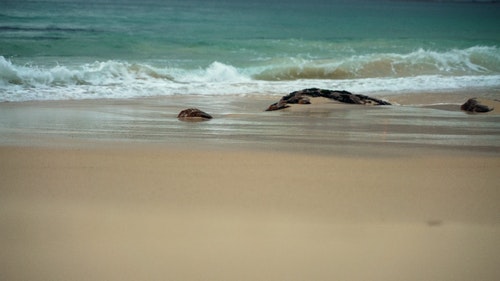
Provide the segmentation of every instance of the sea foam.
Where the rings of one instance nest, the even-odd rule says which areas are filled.
[[[440,52],[421,49],[405,54],[379,53],[353,56],[341,59],[315,59],[287,58],[263,60],[244,66],[239,66],[215,61],[204,67],[193,68],[176,66],[170,66],[166,63],[144,63],[113,60],[72,65],[39,66],[33,63],[20,65],[0,56],[0,101],[52,100],[100,98],[132,98],[136,97],[189,94],[214,95],[234,94],[238,95],[257,94],[284,95],[291,91],[308,87],[317,87],[347,90],[360,93],[441,90],[481,87],[500,88],[500,51],[495,47],[477,46],[465,49],[455,49],[445,52]]]

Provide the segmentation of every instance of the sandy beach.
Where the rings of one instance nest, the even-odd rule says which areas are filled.
[[[500,1],[474,0],[378,1],[317,0],[270,1],[142,0],[0,0],[0,281],[499,281],[500,273]],[[181,112],[193,112],[195,107],[206,120],[183,119]]]
[[[380,136],[379,121],[393,122],[390,116],[402,111],[406,114],[417,110],[403,107],[395,109],[337,107],[340,117],[322,107],[304,111],[249,114],[270,104],[267,98],[248,105],[241,114],[231,109],[242,104],[204,103],[211,112],[224,107],[212,122],[188,123],[174,119],[178,106],[170,99],[171,108],[150,101],[113,103],[94,101],[2,104],[2,144],[0,148],[0,246],[0,279],[5,280],[386,280],[497,280],[500,273],[497,263],[500,257],[500,201],[497,127],[487,127],[495,122],[497,114],[479,116],[428,108],[418,108],[429,114],[425,119],[437,126],[442,113],[455,123],[462,118],[483,124],[483,131],[473,131],[482,142],[475,147],[472,137],[433,146],[417,138],[439,139],[443,136],[422,122],[416,127],[386,126],[386,138],[363,139],[365,135]],[[336,120],[351,117],[353,135],[320,133],[332,129],[321,119]],[[405,132],[416,139],[411,143],[386,141]],[[470,129],[445,127],[442,131],[455,138]],[[121,121],[130,123],[132,128],[123,130]],[[299,137],[300,131],[318,133]],[[368,121],[363,114],[368,114],[377,121]],[[139,141],[133,131],[144,134]],[[293,120],[295,127],[283,126]],[[158,119],[168,120],[158,125]]]

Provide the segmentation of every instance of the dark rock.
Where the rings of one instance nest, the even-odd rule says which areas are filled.
[[[322,97],[338,101],[343,103],[356,104],[388,105],[392,105],[385,101],[367,96],[357,94],[353,94],[347,91],[330,90],[324,89],[312,88],[311,88],[293,92],[287,95],[282,97],[278,102],[271,105],[265,111],[270,111],[283,109],[289,107],[287,104],[311,104],[309,97],[315,98],[316,97]]]
[[[484,105],[479,102],[478,102],[476,98],[472,98],[468,100],[462,105],[461,106],[461,110],[472,112],[483,113],[488,112],[493,110],[493,108],[491,108],[486,105]]]
[[[298,102],[298,104],[311,104],[310,99],[307,97],[302,97]]]
[[[191,121],[202,120],[208,120],[213,118],[211,115],[196,108],[190,108],[188,109],[183,110],[178,114],[177,118],[181,120]]]
[[[287,102],[282,102],[282,100],[280,100],[280,101],[269,106],[266,110],[267,111],[271,111],[278,110],[290,107],[290,106],[285,103]]]

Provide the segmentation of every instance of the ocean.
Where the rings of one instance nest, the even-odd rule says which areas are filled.
[[[282,95],[308,87],[344,90],[362,94],[373,94],[386,97],[403,93],[452,91],[466,89],[500,91],[500,3],[495,1],[427,1],[355,0],[256,0],[252,1],[230,0],[86,0],[0,0],[0,102],[95,99],[122,99],[179,95]]]

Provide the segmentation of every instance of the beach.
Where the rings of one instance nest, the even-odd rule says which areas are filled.
[[[387,281],[498,281],[500,274],[500,113],[500,11],[498,1],[292,0],[288,1],[124,0],[90,1],[58,0],[2,0],[0,27],[0,279],[11,281],[152,281],[292,280]],[[347,104],[323,98],[310,98],[311,104],[292,104],[287,108],[271,112],[265,110],[288,94],[310,88],[350,92],[388,105]],[[178,120],[178,113],[194,107],[214,117],[209,120]],[[485,113],[462,112],[461,105],[473,97],[493,110]]]
[[[170,110],[148,99],[139,101],[113,101],[114,107],[103,101],[74,101],[1,104],[3,143],[0,147],[0,206],[2,279],[9,280],[349,280],[496,280],[500,273],[497,266],[500,235],[498,173],[500,166],[497,146],[444,144],[434,145],[417,141],[411,144],[387,142],[376,138],[362,139],[364,135],[380,135],[378,126],[351,136],[338,135],[292,136],[312,125],[325,126],[320,119],[335,118],[335,110],[355,120],[371,111],[387,121],[394,112],[389,109],[349,105],[306,105],[312,107],[279,112],[253,112],[255,108],[264,109],[275,97],[254,101],[240,98],[226,104],[227,96],[208,103],[201,97],[184,98],[176,106],[175,99],[167,99]],[[187,101],[203,103],[216,118],[205,122],[182,122],[175,118],[176,109]],[[485,124],[497,114],[473,115],[458,111],[461,116]],[[499,131],[485,127],[477,136],[486,142]],[[418,107],[422,111],[455,115],[455,111]],[[420,123],[419,135],[440,135],[434,131]],[[307,121],[295,123],[295,130],[283,126],[287,122],[297,121],[299,117]],[[226,126],[229,133],[221,129],[210,134],[209,126]],[[230,108],[247,104],[241,115]],[[130,123],[131,130],[123,130],[123,119]],[[397,135],[390,126],[387,136]],[[156,125],[159,117],[168,125]],[[456,135],[463,135],[462,129],[454,128]],[[144,137],[126,133],[135,130]],[[227,111],[212,112],[223,106]]]

